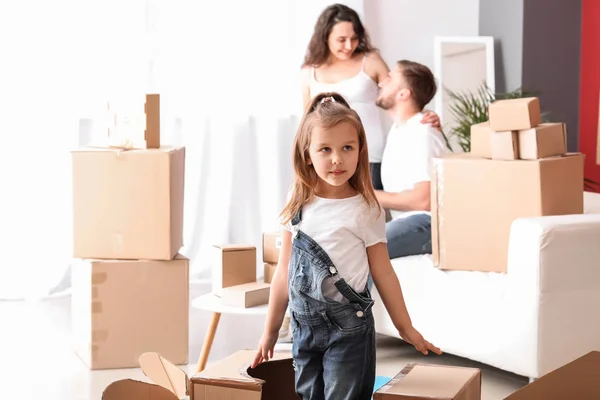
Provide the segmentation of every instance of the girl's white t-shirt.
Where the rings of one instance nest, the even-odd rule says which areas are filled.
[[[316,197],[302,209],[302,219],[298,226],[300,230],[310,237],[325,250],[340,275],[358,294],[366,289],[369,271],[369,266],[366,249],[371,246],[380,242],[387,243],[385,229],[385,211],[376,207],[369,207],[361,194],[352,197],[343,199],[331,199]],[[344,298],[334,285],[333,279],[329,278],[323,282],[323,296],[340,301]],[[284,227],[294,233],[290,222]]]

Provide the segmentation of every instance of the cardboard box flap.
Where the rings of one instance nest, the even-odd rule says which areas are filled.
[[[223,251],[235,251],[254,250],[255,246],[251,245],[235,244],[226,244],[224,245],[214,245],[214,248],[215,247],[222,250]]]
[[[437,399],[442,400],[455,399],[468,383],[480,375],[479,369],[436,365],[414,364],[408,364],[400,373],[375,393],[374,399],[411,398],[409,399],[420,398]]]
[[[593,351],[559,368],[552,371],[505,398],[505,400],[522,400],[535,399],[552,400],[575,399],[600,399],[600,351]]]
[[[179,400],[175,395],[168,390],[160,386],[130,379],[125,379],[113,382],[106,387],[102,394],[101,400]]]
[[[145,375],[154,383],[166,389],[175,395],[179,399],[183,399],[189,394],[188,390],[189,380],[187,374],[182,370],[158,354],[151,352],[140,355],[139,359],[140,367]]]
[[[287,352],[275,352],[272,359],[268,362],[261,364],[251,371],[250,366],[256,354],[256,350],[243,350],[237,352],[207,368],[191,378],[192,383],[197,384],[205,384],[217,386],[222,386],[249,390],[260,391],[262,386],[266,380],[262,378],[267,368],[271,371],[276,370],[281,370],[283,365],[287,364],[291,367],[291,353]],[[293,369],[291,375],[289,376],[293,376]]]

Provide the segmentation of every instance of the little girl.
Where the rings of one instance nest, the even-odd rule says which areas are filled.
[[[399,282],[388,257],[385,232],[385,215],[376,199],[370,178],[368,153],[364,129],[359,117],[338,93],[323,93],[314,97],[308,105],[295,138],[293,160],[296,177],[288,203],[282,212],[283,235],[279,261],[272,282],[266,326],[252,368],[271,357],[286,310],[289,305],[293,335],[292,353],[294,358],[296,391],[303,400],[371,400],[375,377],[375,334],[372,310],[373,302],[366,284],[370,272],[383,301],[402,338],[426,355],[429,350],[441,355],[440,350],[424,339],[413,326],[406,308]]]

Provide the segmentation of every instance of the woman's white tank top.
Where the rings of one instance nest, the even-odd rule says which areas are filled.
[[[360,72],[355,76],[336,83],[329,84],[321,83],[316,80],[314,67],[311,71],[310,88],[310,94],[311,98],[320,93],[327,92],[336,92],[340,94],[348,101],[350,106],[357,112],[364,126],[368,144],[369,160],[372,163],[380,163],[382,159],[386,136],[383,130],[383,125],[379,111],[375,103],[378,96],[378,88],[377,84],[364,70],[364,63],[365,57]]]

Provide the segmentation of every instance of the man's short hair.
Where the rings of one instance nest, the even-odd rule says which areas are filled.
[[[407,60],[399,60],[397,65],[406,82],[411,92],[412,97],[419,109],[423,110],[426,105],[432,100],[436,93],[437,87],[434,76],[430,69],[425,65],[415,62]]]

